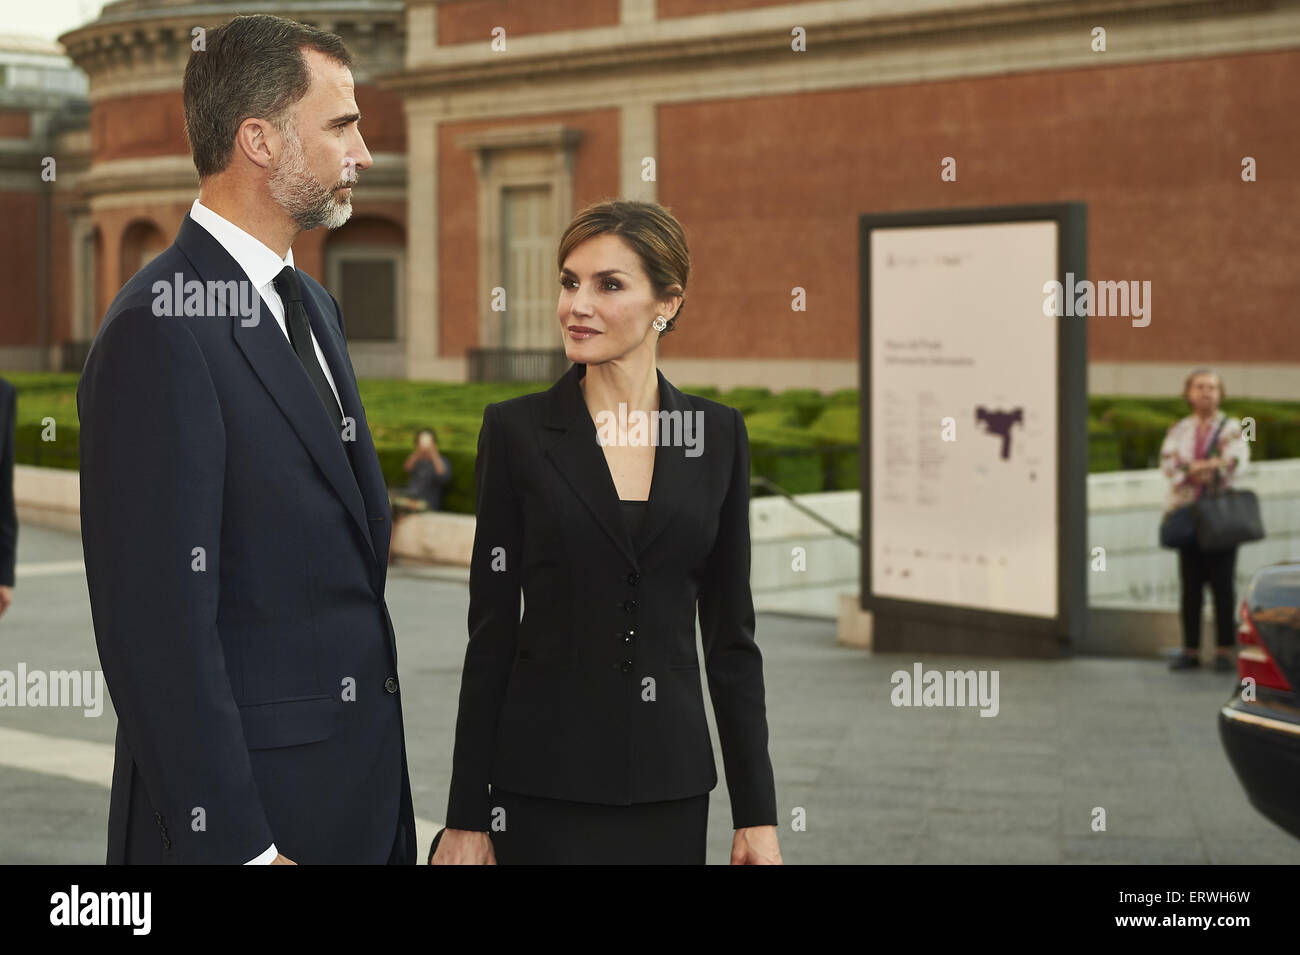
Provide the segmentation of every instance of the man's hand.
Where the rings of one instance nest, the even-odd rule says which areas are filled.
[[[783,864],[779,848],[775,826],[757,826],[735,830],[731,855],[730,864],[737,865],[779,865]]]
[[[484,831],[460,830],[448,828],[444,831],[430,865],[497,865],[489,834]]]
[[[274,865],[297,865],[297,864],[282,854],[277,853],[276,858],[269,864]]]
[[[12,603],[13,597],[13,588],[8,586],[0,586],[0,616],[4,613]]]

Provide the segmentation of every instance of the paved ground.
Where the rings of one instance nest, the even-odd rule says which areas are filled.
[[[982,719],[976,709],[896,708],[890,702],[892,672],[912,668],[912,657],[869,654],[835,645],[833,624],[770,615],[759,617],[759,641],[764,651],[783,853],[788,863],[1300,863],[1300,843],[1264,819],[1249,805],[1220,748],[1216,712],[1235,684],[1232,674],[1169,674],[1160,662],[1094,658],[1048,662],[926,656],[925,668],[998,669],[1001,712]],[[94,863],[102,861],[115,719],[108,705],[99,719],[68,709],[0,708],[0,863]],[[409,755],[417,814],[422,818],[422,851],[445,806],[468,597],[464,583],[395,567],[387,595],[398,636]],[[78,536],[26,526],[21,529],[17,602],[0,621],[0,669],[98,669]],[[726,863],[732,835],[724,782],[711,798],[709,862]],[[1094,806],[1106,809],[1106,832],[1090,831]],[[792,831],[790,821],[801,808],[807,830]]]

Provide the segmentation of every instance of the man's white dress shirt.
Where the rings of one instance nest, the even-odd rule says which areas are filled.
[[[268,304],[281,330],[289,341],[286,324],[284,305],[273,282],[285,266],[294,266],[292,248],[283,260],[259,240],[203,205],[197,198],[191,207],[190,216],[219,242],[243,270]],[[336,398],[340,396],[327,361],[313,331],[312,339],[315,355]]]

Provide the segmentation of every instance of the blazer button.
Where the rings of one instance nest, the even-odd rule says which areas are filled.
[[[394,678],[390,677],[385,680],[384,687],[388,693],[393,694],[397,692],[398,686],[397,682]]]
[[[636,600],[629,599],[623,602],[623,609],[630,614],[634,612],[636,608]]]
[[[632,661],[628,660],[624,660],[620,665],[620,669],[625,673],[631,671],[633,666]]]
[[[628,584],[634,586],[639,582],[639,575],[635,572],[629,572],[625,578]]]

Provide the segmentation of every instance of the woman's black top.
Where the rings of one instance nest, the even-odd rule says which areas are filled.
[[[638,532],[643,519],[648,501],[620,500],[622,513],[630,534],[635,537]]]

